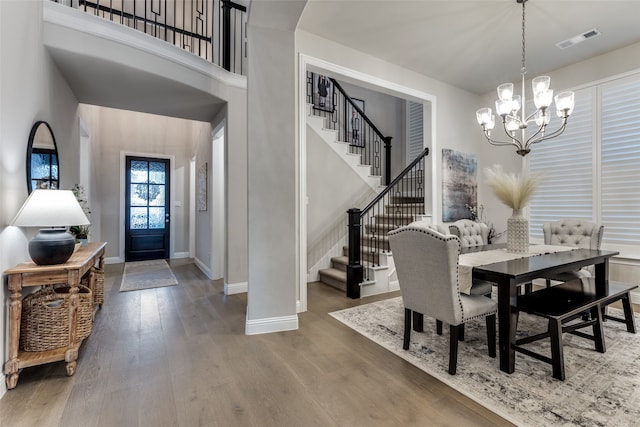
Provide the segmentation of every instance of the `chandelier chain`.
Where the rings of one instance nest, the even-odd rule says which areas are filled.
[[[526,0],[522,1],[522,63],[521,74],[526,74],[525,56],[526,52],[525,41],[525,6]]]

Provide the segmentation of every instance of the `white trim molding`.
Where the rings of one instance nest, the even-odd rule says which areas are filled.
[[[253,335],[294,330],[298,330],[298,316],[296,315],[251,320],[247,319],[245,326],[245,335]]]
[[[248,282],[241,282],[229,284],[225,282],[224,285],[224,294],[226,295],[230,295],[242,293],[247,293],[248,291]]]
[[[212,280],[212,274],[210,268],[207,267],[199,258],[195,257],[192,259],[194,260],[194,264],[202,271],[209,280]]]

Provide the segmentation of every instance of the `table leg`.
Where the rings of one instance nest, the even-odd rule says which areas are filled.
[[[16,387],[18,379],[19,363],[18,356],[22,305],[21,300],[21,291],[22,287],[20,275],[9,275],[8,287],[10,291],[9,314],[9,339],[8,358],[3,370],[6,376],[6,381],[7,389],[12,389]]]
[[[596,291],[599,293],[603,293],[606,289],[606,287],[608,276],[609,259],[605,258],[604,262],[595,265],[595,273]]]
[[[512,345],[515,341],[517,319],[517,315],[511,307],[516,305],[517,289],[515,282],[507,279],[498,282],[498,310],[499,344],[500,370],[509,373],[513,373],[515,369],[515,351]]]

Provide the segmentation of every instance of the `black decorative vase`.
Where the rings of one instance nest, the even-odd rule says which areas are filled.
[[[37,235],[29,242],[29,254],[34,263],[41,265],[46,265],[63,264],[70,258],[74,251],[75,245],[75,238],[63,228],[52,229],[41,229]]]

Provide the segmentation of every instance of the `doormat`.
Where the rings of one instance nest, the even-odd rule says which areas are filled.
[[[174,286],[179,283],[165,259],[156,260],[127,262],[125,263],[120,292],[130,291],[169,286]]]
[[[484,319],[465,323],[465,341],[459,344],[457,372],[455,376],[447,373],[449,349],[448,332],[439,337],[435,332],[435,321],[425,316],[424,333],[412,332],[410,350],[403,350],[404,308],[401,297],[398,297],[330,313],[331,316],[420,369],[513,423],[520,426],[544,427],[606,426],[627,427],[638,426],[640,414],[640,334],[628,333],[624,324],[607,320],[604,325],[606,353],[599,353],[594,350],[593,342],[567,333],[563,335],[566,381],[553,379],[550,365],[516,352],[515,373],[510,375],[500,371],[498,358],[490,358],[487,354],[486,332]],[[543,332],[547,326],[543,319],[521,313],[517,334],[521,336]],[[529,344],[544,353],[550,354],[548,339]],[[610,314],[621,317],[621,310],[609,307]],[[636,325],[640,318],[636,312]]]

